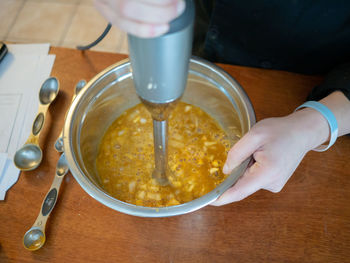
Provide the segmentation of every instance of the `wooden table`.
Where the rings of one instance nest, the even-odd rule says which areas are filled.
[[[35,171],[22,173],[16,185],[8,191],[5,202],[0,202],[0,262],[162,262],[350,262],[350,137],[343,137],[326,153],[309,152],[303,161],[282,191],[277,194],[261,191],[242,201],[221,207],[206,207],[200,210],[186,215],[168,218],[139,218],[123,214],[110,209],[91,198],[78,184],[69,173],[64,180],[57,204],[49,219],[46,232],[47,240],[43,248],[35,252],[30,252],[24,249],[22,243],[22,236],[34,222],[39,211],[41,203],[52,181],[59,154],[53,149],[53,144],[59,134],[63,124],[65,112],[69,106],[75,84],[81,79],[88,80],[106,67],[126,57],[113,53],[85,52],[61,48],[52,48],[50,52],[57,55],[52,74],[60,80],[61,93],[50,108],[47,121],[40,142],[43,147],[44,157],[41,166]],[[258,119],[274,116],[281,116],[292,112],[296,106],[301,104],[312,87],[322,81],[322,77],[313,77],[284,72],[234,66],[222,65],[246,90],[255,108]]]

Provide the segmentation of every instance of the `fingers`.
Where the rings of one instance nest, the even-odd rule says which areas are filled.
[[[215,205],[223,205],[228,203],[242,200],[260,189],[264,189],[276,193],[282,190],[282,189],[299,164],[305,154],[305,150],[300,143],[300,138],[303,134],[295,124],[295,119],[287,118],[272,118],[260,121],[240,140],[233,146],[228,155],[224,169],[224,173],[228,173],[252,154],[255,162],[252,166],[248,168],[244,174],[237,182],[234,186],[229,189],[212,204]]]
[[[104,3],[99,3],[96,7],[103,15],[108,21],[117,26],[124,31],[137,36],[146,38],[159,36],[165,33],[169,30],[169,24],[158,24],[160,25],[147,24],[137,21],[122,18],[115,13],[114,10]]]
[[[254,131],[254,128],[250,131],[239,140],[230,150],[228,154],[226,162],[223,168],[223,172],[226,174],[232,173],[230,172],[239,165],[261,147],[263,141],[260,135]]]
[[[121,15],[126,18],[131,20],[138,21],[148,24],[165,24],[176,18],[178,16],[184,11],[185,7],[185,3],[182,1],[173,1],[166,5],[154,4],[150,4],[145,2],[139,1],[126,0],[122,2],[121,9]]]
[[[179,16],[185,10],[185,4],[183,0],[166,0],[162,1],[154,0],[96,0],[95,3],[96,7],[108,21],[129,33],[141,37],[154,37],[159,36],[165,33],[169,30],[169,22]]]
[[[176,3],[175,4],[181,0],[138,0],[141,2],[148,3],[146,4],[159,5],[168,5],[172,4]]]
[[[213,201],[212,205],[218,206],[241,200],[261,189],[266,185],[264,179],[265,169],[258,162],[252,163],[252,160],[249,164],[247,169],[244,174],[237,182],[234,186],[229,189],[214,202]],[[236,143],[230,150],[228,154],[226,162],[223,168],[223,173],[228,174],[236,167],[249,157],[255,153],[256,154],[258,150],[261,146],[263,141],[261,137],[253,128]]]
[[[239,201],[249,196],[259,190],[264,188],[266,184],[266,176],[267,170],[258,163],[256,161],[252,166],[248,168],[244,174],[237,182],[234,186],[230,188],[225,192],[215,201],[210,205],[219,206],[224,205],[233,202]]]
[[[133,35],[144,38],[156,37],[165,34],[169,29],[169,25],[167,24],[154,25],[150,24],[146,24],[130,20],[126,20],[122,19],[118,23],[119,28]]]

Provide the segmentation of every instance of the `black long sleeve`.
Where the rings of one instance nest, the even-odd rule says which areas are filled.
[[[306,74],[326,74],[339,65],[350,62],[350,1],[344,0],[335,1],[331,0],[324,0],[320,1],[306,0],[283,1],[277,0],[251,0],[247,1],[235,0],[196,0],[197,10],[193,50],[195,55],[203,57],[211,61],[230,64],[261,68],[282,70]]]
[[[313,89],[312,92],[308,95],[307,100],[315,100],[317,101],[327,96],[335,91],[342,91],[346,97],[350,100],[350,63],[346,63],[339,66],[334,69],[327,74],[324,79],[323,83]]]

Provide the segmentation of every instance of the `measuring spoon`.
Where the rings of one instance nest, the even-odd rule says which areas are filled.
[[[58,161],[56,168],[56,174],[52,183],[51,187],[46,196],[42,204],[40,212],[35,222],[31,228],[26,232],[23,238],[23,244],[25,248],[32,251],[40,249],[44,244],[46,239],[45,234],[45,228],[47,220],[56,203],[58,194],[62,181],[64,177],[67,173],[69,169],[64,153],[62,153]]]
[[[40,89],[39,95],[39,99],[40,103],[39,106],[38,113],[33,123],[32,132],[28,139],[22,147],[16,151],[14,158],[14,162],[17,168],[23,171],[27,171],[32,170],[38,167],[41,162],[42,158],[42,151],[39,145],[39,136],[41,132],[44,125],[47,110],[51,103],[56,97],[59,91],[59,82],[55,77],[51,77],[46,80],[42,85]]]
[[[57,152],[63,152],[63,138],[62,136],[63,130],[62,130],[59,136],[55,142],[54,146]],[[72,102],[73,102],[75,98],[82,88],[86,85],[86,81],[85,80],[81,80],[76,84],[74,94],[72,98]]]

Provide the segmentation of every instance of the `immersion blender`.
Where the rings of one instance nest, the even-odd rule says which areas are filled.
[[[177,18],[170,23],[170,29],[166,34],[159,37],[151,38],[141,38],[128,34],[129,55],[133,72],[133,78],[136,91],[141,100],[151,114],[153,119],[154,150],[155,160],[155,167],[153,176],[160,185],[168,185],[168,160],[167,156],[168,126],[168,117],[171,111],[175,106],[176,102],[180,99],[186,86],[190,59],[192,47],[193,25],[194,17],[194,4],[193,0],[186,0],[186,7],[183,13]]]

